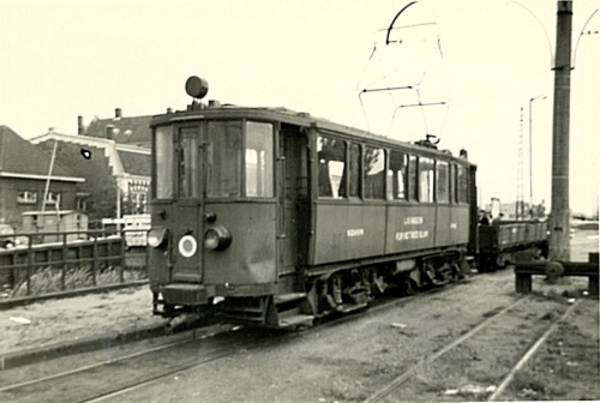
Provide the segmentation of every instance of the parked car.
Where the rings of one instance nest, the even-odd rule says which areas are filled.
[[[9,225],[5,224],[0,224],[0,247],[8,249],[14,247],[16,244],[15,231],[13,227]]]

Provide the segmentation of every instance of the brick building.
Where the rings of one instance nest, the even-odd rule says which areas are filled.
[[[52,148],[49,153],[33,145],[6,126],[0,124],[0,223],[8,224],[19,230],[22,226],[22,213],[42,210],[43,200],[51,162]],[[77,187],[86,181],[83,177],[59,161],[55,160],[44,207],[45,211],[73,210],[77,208],[80,201],[77,194]]]
[[[92,119],[88,126],[84,125],[82,115],[77,118],[77,131],[78,135],[114,140],[117,143],[134,145],[147,148],[151,148],[151,134],[150,125],[152,115],[128,117],[124,117],[121,108],[116,108],[114,117],[103,119],[96,117]]]
[[[86,178],[86,182],[78,187],[78,192],[83,196],[87,196],[85,208],[92,220],[130,214],[143,213],[147,211],[147,200],[150,183],[151,165],[150,149],[129,144],[121,144],[112,139],[79,135],[67,135],[51,131],[43,135],[32,139],[31,143],[36,145],[46,152],[51,151],[55,142],[58,142],[57,160],[69,167],[80,175]],[[82,149],[89,152],[89,158],[83,158]]]

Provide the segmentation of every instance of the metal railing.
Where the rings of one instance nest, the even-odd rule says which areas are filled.
[[[147,258],[146,247],[136,242],[131,246],[127,244],[127,240],[145,237],[146,229],[133,229],[106,228],[97,230],[13,234],[14,238],[21,242],[11,249],[0,249],[0,308],[36,300],[68,296],[97,291],[101,291],[147,283]]]

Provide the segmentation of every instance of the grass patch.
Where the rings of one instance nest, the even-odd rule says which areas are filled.
[[[79,266],[65,270],[63,279],[63,270],[58,268],[51,267],[47,267],[37,270],[34,274],[30,276],[30,293],[27,292],[27,279],[21,279],[15,287],[9,294],[9,298],[16,298],[30,296],[37,296],[64,291],[86,288],[94,286],[94,280],[93,273],[90,266]],[[120,275],[118,266],[110,266],[101,270],[96,273],[96,286],[108,285],[121,283]],[[146,278],[143,270],[123,270],[123,282],[130,282]]]

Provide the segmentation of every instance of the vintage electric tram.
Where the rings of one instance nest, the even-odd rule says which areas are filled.
[[[148,234],[150,286],[154,296],[154,314],[173,317],[182,313],[216,313],[228,321],[275,328],[311,324],[314,318],[333,313],[366,308],[370,300],[391,286],[407,295],[428,284],[441,285],[460,276],[469,248],[474,246],[477,232],[476,166],[467,160],[465,151],[458,157],[436,148],[428,139],[411,145],[282,108],[250,108],[199,101],[209,91],[207,81],[193,76],[186,83],[187,93],[195,99],[187,109],[154,117],[151,126],[153,131],[151,217],[152,227]]]

